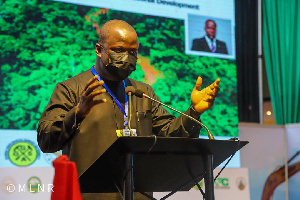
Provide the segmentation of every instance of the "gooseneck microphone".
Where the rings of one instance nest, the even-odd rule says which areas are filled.
[[[176,112],[181,114],[181,115],[185,116],[199,124],[207,130],[209,139],[212,140],[214,140],[214,137],[209,130],[204,124],[192,117],[173,108],[155,99],[154,99],[147,95],[141,90],[140,89],[136,89],[134,94],[138,97],[142,98],[146,98],[150,99],[150,100],[162,105]]]
[[[132,86],[128,86],[125,91],[128,95],[128,102],[129,106],[128,111],[128,129],[129,127],[130,136],[134,136],[134,135],[131,129],[131,125],[132,111],[132,104],[131,102],[132,98],[132,94],[136,93],[135,92],[135,88]]]

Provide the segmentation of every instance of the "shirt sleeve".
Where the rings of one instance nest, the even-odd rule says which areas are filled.
[[[37,134],[37,139],[39,146],[42,151],[46,153],[55,152],[64,148],[67,143],[75,136],[78,129],[81,121],[76,121],[75,106],[77,105],[76,92],[70,89],[70,87],[62,83],[58,83],[44,112],[43,112],[38,125]]]

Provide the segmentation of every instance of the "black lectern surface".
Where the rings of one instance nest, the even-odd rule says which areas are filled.
[[[117,186],[122,190],[125,174],[124,170],[125,156],[128,152],[134,154],[133,162],[134,192],[159,192],[172,191],[194,179],[197,182],[203,178],[205,171],[205,167],[204,160],[206,155],[213,155],[213,169],[219,165],[235,152],[244,146],[249,142],[243,141],[233,141],[215,140],[167,137],[164,137],[131,137],[120,137],[79,177],[80,185],[82,193],[103,193],[118,192]],[[189,190],[196,183],[190,183],[185,186],[184,190]]]

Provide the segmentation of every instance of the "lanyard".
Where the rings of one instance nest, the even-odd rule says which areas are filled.
[[[120,109],[124,115],[124,125],[127,125],[128,123],[128,117],[127,119],[128,111],[128,99],[126,93],[125,94],[125,111],[124,109],[119,101],[107,86],[104,82],[103,86],[107,91],[116,103],[117,105]],[[101,78],[96,71],[92,65],[91,70],[94,76],[97,75],[98,77],[98,81],[99,81],[103,80]],[[126,89],[125,81],[123,79],[124,88]]]

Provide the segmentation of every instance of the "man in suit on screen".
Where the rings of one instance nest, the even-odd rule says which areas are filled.
[[[206,20],[205,25],[205,30],[206,34],[204,37],[195,39],[193,40],[192,49],[190,50],[197,51],[202,51],[214,53],[228,54],[227,48],[225,42],[223,42],[219,40],[216,39],[216,29],[217,25],[216,25],[215,21],[208,19],[210,20]]]

